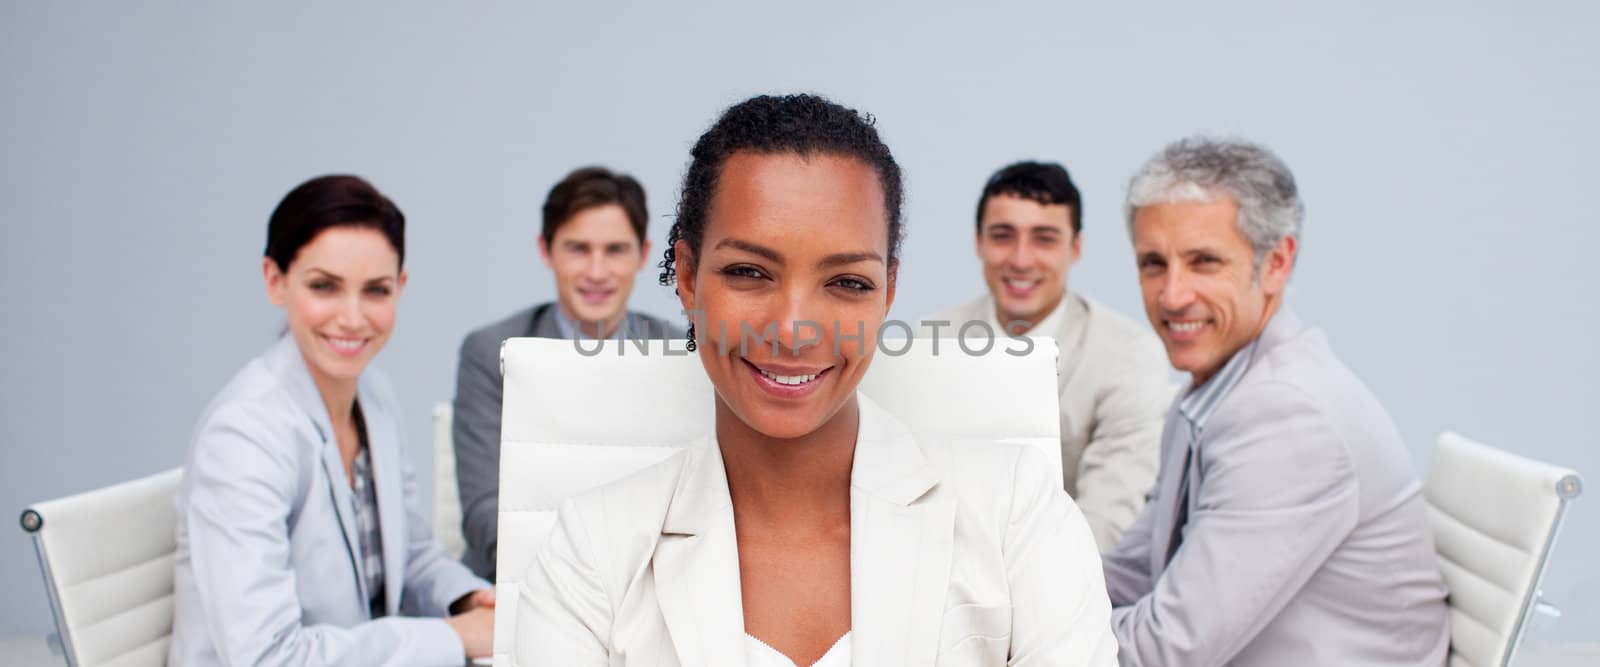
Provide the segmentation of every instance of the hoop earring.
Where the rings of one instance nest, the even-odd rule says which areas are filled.
[[[695,329],[692,322],[688,327],[686,333],[686,350],[689,352],[695,352],[697,349],[697,344],[695,338]]]

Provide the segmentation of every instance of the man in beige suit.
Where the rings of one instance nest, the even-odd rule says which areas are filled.
[[[1080,194],[1065,168],[1056,163],[1020,162],[1002,168],[989,179],[978,201],[976,247],[990,294],[923,320],[923,331],[936,336],[1044,335],[1054,337],[1060,349],[1058,382],[1062,457],[1065,489],[1081,507],[1101,551],[1109,550],[1139,513],[1157,475],[1161,426],[1174,393],[1161,345],[1148,329],[1096,302],[1066,289],[1067,273],[1081,255],[1082,206]]]

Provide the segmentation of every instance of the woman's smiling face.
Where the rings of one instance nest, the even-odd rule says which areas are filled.
[[[284,273],[270,257],[263,260],[264,275],[270,300],[286,310],[288,330],[294,337],[312,375],[320,388],[330,383],[353,383],[387,341],[394,327],[398,301],[406,281],[397,250],[381,232],[367,227],[346,225],[327,228],[300,249]]]
[[[802,438],[828,423],[850,400],[876,349],[876,334],[893,301],[895,268],[890,257],[888,219],[883,188],[875,168],[860,160],[828,153],[799,154],[738,151],[724,162],[710,203],[698,256],[681,240],[675,250],[683,306],[694,315],[700,356],[721,402],[755,432],[777,439]]]

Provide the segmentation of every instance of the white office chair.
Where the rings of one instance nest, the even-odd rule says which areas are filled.
[[[608,342],[597,355],[589,342],[581,353],[570,340],[510,339],[501,350],[505,386],[499,507],[495,665],[507,665],[514,640],[517,586],[553,523],[559,502],[567,496],[615,480],[665,458],[711,431],[713,423],[713,391],[697,356],[685,354],[682,341],[652,341],[643,353],[636,343]],[[996,442],[1025,443],[1042,451],[1060,474],[1060,457],[1055,341],[1036,338],[1032,353],[1019,357],[1006,354],[1001,344],[984,358],[964,355],[951,339],[942,341],[936,357],[928,339],[915,339],[907,349],[904,342],[885,341],[859,389],[923,437],[949,443]],[[895,357],[883,352],[903,350]]]
[[[1510,665],[1531,613],[1541,604],[1539,585],[1569,502],[1581,493],[1581,479],[1574,471],[1523,458],[1447,432],[1440,436],[1425,486],[1426,503],[1445,582],[1450,592],[1450,667]]]
[[[182,470],[174,469],[148,477],[68,497],[38,503],[21,513],[22,527],[32,535],[57,631],[69,667],[158,667],[165,665],[173,620],[174,565],[176,517],[174,501]]]
[[[462,525],[462,513],[453,450],[452,427],[453,412],[450,403],[437,403],[432,410],[433,442],[433,506],[432,519],[434,535],[447,554],[456,559],[461,557],[466,548]]]

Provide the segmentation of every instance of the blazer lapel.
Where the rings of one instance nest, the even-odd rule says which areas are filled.
[[[651,565],[660,609],[682,665],[745,665],[744,627],[736,535],[723,462],[714,438],[708,437],[688,450],[684,469],[666,515]]]
[[[355,531],[355,497],[350,491],[349,475],[344,471],[344,459],[339,458],[339,441],[333,434],[333,422],[328,417],[328,406],[322,404],[322,394],[310,377],[310,372],[292,336],[283,336],[272,354],[272,359],[285,388],[304,413],[315,431],[322,450],[322,470],[328,477],[328,491],[333,497],[333,511],[338,516],[339,526],[344,532],[344,551],[350,562],[350,577],[355,580],[355,589],[362,600],[371,600],[371,593],[366,590],[366,580],[355,560],[355,550],[360,542]],[[364,602],[361,609],[367,610]]]
[[[1178,504],[1186,500],[1179,494],[1181,482],[1188,473],[1184,468],[1189,449],[1188,438],[1188,423],[1176,410],[1176,403],[1169,413],[1163,433],[1161,471],[1158,477],[1156,496],[1153,500],[1155,514],[1151,525],[1150,540],[1150,570],[1153,580],[1163,572],[1168,562],[1167,554],[1177,516]]]
[[[553,302],[549,302],[535,308],[530,317],[530,322],[527,337],[560,339],[565,338],[557,321],[555,309],[560,307]]]
[[[359,539],[355,523],[353,495],[347,482],[348,477],[339,454],[336,442],[330,439],[323,443],[322,461],[329,483],[334,509],[343,533],[347,554],[352,570],[352,577],[356,581],[360,600],[370,600],[371,595],[367,588],[366,581],[358,564],[356,555]]]
[[[380,402],[369,400],[371,393],[364,391],[360,403],[365,423],[377,506],[384,575],[386,609],[389,616],[398,615],[403,594],[404,574],[407,553],[408,533],[407,516],[399,458],[402,454],[393,420],[383,412]]]
[[[906,427],[859,393],[861,418],[852,472],[851,523],[852,655],[854,664],[896,664],[929,665],[935,663],[949,577],[954,530],[955,496],[938,490],[938,475]]]
[[[1064,391],[1083,358],[1082,347],[1088,326],[1089,314],[1087,305],[1079,295],[1068,292],[1063,297],[1066,301],[1061,324],[1054,333],[1058,344],[1058,395]]]
[[[271,362],[284,386],[308,419],[320,442],[320,456],[329,487],[333,507],[343,533],[348,559],[361,601],[369,600],[370,596],[356,558],[358,535],[356,530],[353,497],[325,404],[311,377],[296,343],[290,335],[283,335],[271,353]],[[363,604],[360,608],[365,612],[367,607]]]

